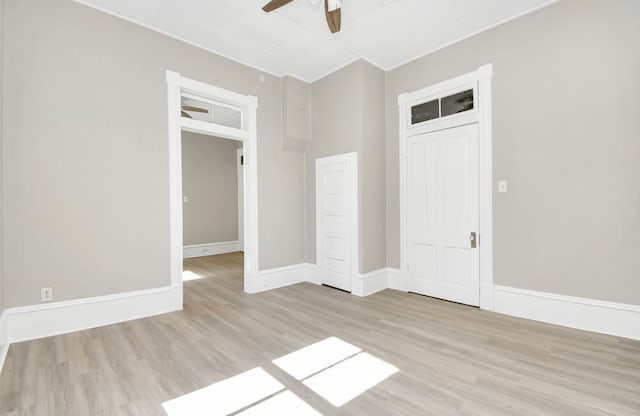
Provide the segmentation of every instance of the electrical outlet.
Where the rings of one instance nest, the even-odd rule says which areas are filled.
[[[41,288],[41,302],[49,302],[53,300],[53,293],[52,288]]]

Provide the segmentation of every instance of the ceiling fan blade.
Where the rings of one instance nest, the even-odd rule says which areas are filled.
[[[325,0],[325,12],[327,23],[331,32],[334,33],[339,32],[341,28],[341,8],[339,7],[333,10],[329,11],[329,0]]]
[[[181,116],[184,117],[189,118],[193,118],[193,117],[184,111],[181,111]]]
[[[271,0],[271,1],[266,4],[266,5],[262,7],[262,10],[266,12],[270,12],[283,6],[289,3],[294,0]]]
[[[209,112],[208,110],[203,108],[190,106],[186,105],[184,105],[183,104],[182,109],[188,111],[204,113],[208,113]]]

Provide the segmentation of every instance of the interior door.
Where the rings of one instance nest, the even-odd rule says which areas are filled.
[[[350,292],[352,288],[352,280],[355,262],[355,216],[357,200],[356,179],[355,175],[357,171],[355,154],[351,153],[316,160],[316,206],[317,258],[321,279],[321,283]]]
[[[408,230],[409,291],[479,307],[479,251],[477,247],[477,236],[479,217],[478,125],[472,124],[410,137],[407,142],[408,166],[407,178],[408,192]]]

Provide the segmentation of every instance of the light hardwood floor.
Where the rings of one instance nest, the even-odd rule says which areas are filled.
[[[185,282],[184,311],[12,345],[0,379],[0,415],[166,415],[162,403],[259,367],[323,415],[640,415],[640,342],[553,326],[490,313],[457,304],[389,290],[362,299],[333,289],[305,283],[256,295],[242,294],[242,253],[185,260],[185,268],[204,278]],[[338,408],[275,365],[273,360],[330,337],[336,337],[399,369],[395,373]],[[371,381],[368,369],[363,379]]]

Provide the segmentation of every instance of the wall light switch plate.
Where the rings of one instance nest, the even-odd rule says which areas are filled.
[[[183,201],[184,203],[188,203],[189,199],[189,197],[187,196],[183,196]]]
[[[502,180],[498,181],[498,192],[501,193],[506,193],[508,190],[508,184],[506,180]]]

